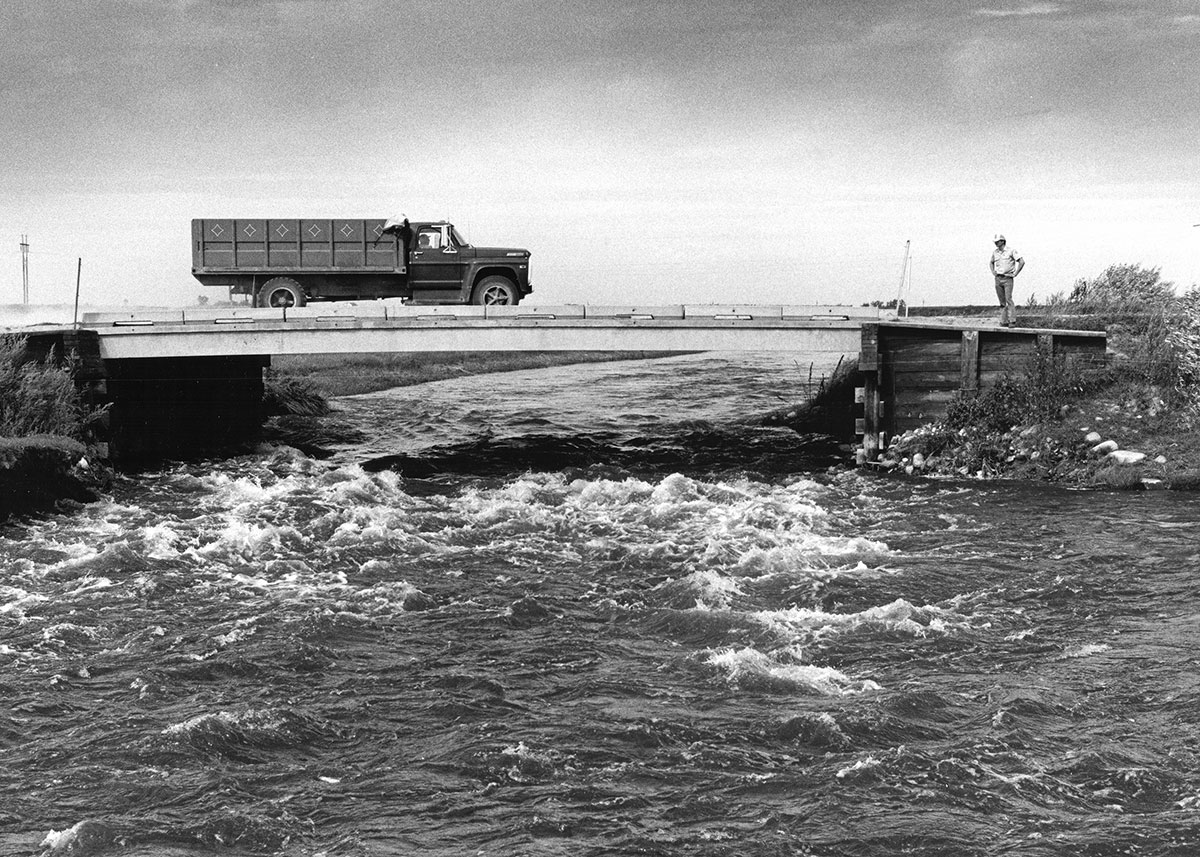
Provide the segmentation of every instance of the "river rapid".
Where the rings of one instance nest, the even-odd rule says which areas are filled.
[[[363,433],[322,460],[276,444],[231,460],[176,465],[119,481],[106,499],[70,514],[0,528],[0,855],[300,855],[1191,855],[1200,853],[1200,601],[1198,501],[1188,494],[1071,491],[1045,485],[911,480],[829,467],[828,448],[745,420],[794,398],[810,364],[771,356],[731,355],[585,365],[466,378],[339,400],[340,417]]]

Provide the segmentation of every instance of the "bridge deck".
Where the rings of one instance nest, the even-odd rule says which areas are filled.
[[[862,324],[879,321],[879,310],[865,307],[817,306],[515,306],[493,307],[455,306],[413,306],[374,302],[367,304],[339,303],[288,309],[190,309],[167,312],[84,314],[82,326],[98,332],[102,359],[235,355],[443,351],[775,351],[853,355],[859,351]]]

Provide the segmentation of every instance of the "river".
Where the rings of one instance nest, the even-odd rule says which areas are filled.
[[[363,433],[322,460],[276,445],[227,461],[182,464],[120,480],[106,499],[71,514],[8,524],[0,534],[0,854],[9,855],[728,855],[1188,855],[1200,853],[1200,592],[1198,502],[1191,494],[1073,491],[1047,485],[913,480],[828,468],[827,450],[783,430],[756,428],[742,417],[776,408],[808,379],[808,362],[739,354],[575,366],[465,378],[339,400],[340,417]]]

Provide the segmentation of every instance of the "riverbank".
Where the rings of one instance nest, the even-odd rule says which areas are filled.
[[[941,477],[1033,479],[1087,488],[1200,490],[1200,294],[1195,287],[1180,294],[1154,270],[1135,265],[1112,265],[1095,278],[1078,280],[1068,294],[1052,295],[1044,306],[1021,308],[1022,323],[1045,327],[1107,330],[1108,358],[1105,370],[1081,374],[1055,362],[1052,356],[1039,354],[1024,373],[976,396],[961,396],[951,404],[945,420],[892,438],[876,466],[884,470]]]
[[[1078,488],[1200,490],[1200,437],[1179,414],[1164,409],[1164,399],[1151,388],[1128,385],[1117,385],[1063,405],[1058,419],[1017,424],[1004,431],[960,429],[947,441],[940,426],[928,425],[893,438],[875,467],[881,470],[909,475],[964,479],[1015,479],[1045,481]]]
[[[0,523],[15,516],[67,510],[99,499],[100,493],[109,483],[111,475],[104,463],[88,460],[86,447],[78,441],[65,437],[41,435],[15,439],[0,438]]]

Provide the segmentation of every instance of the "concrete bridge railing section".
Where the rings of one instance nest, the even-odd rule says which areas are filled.
[[[338,303],[283,309],[199,309],[149,313],[85,314],[82,326],[97,332],[104,360],[176,356],[446,351],[777,351],[848,355],[857,351],[860,324],[881,318],[878,308],[836,306],[531,306],[412,306],[379,301],[362,304]]]

